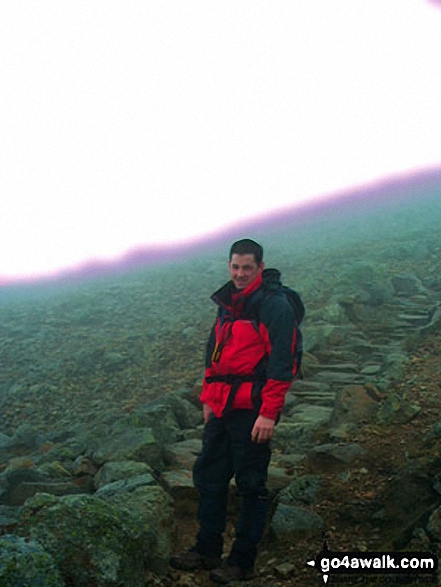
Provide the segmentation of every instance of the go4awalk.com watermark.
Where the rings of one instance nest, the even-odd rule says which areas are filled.
[[[322,549],[314,560],[307,561],[307,565],[315,568],[321,573],[324,585],[339,584],[359,584],[364,581],[371,584],[377,579],[382,579],[381,584],[435,584],[437,579],[438,560],[435,554],[428,552],[339,552],[329,551],[326,540]]]

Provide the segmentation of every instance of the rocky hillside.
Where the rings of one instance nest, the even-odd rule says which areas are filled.
[[[202,426],[198,396],[206,337],[214,315],[209,295],[227,279],[224,257],[227,243],[220,249],[211,249],[175,262],[78,283],[60,282],[0,290],[0,534],[0,549],[9,566],[0,568],[0,579],[39,577],[42,585],[128,585],[205,585],[206,574],[183,574],[168,570],[170,550],[188,546],[194,531],[195,494],[191,482],[191,467],[200,449]],[[269,482],[273,507],[254,585],[317,585],[318,575],[304,563],[319,552],[325,535],[332,550],[436,549],[441,536],[440,511],[439,449],[441,422],[439,418],[441,293],[441,230],[439,201],[432,199],[424,204],[345,213],[339,211],[275,231],[255,233],[265,246],[267,265],[280,268],[284,282],[299,290],[307,307],[304,325],[304,379],[294,382],[275,436]],[[233,524],[237,504],[232,489],[231,520]]]

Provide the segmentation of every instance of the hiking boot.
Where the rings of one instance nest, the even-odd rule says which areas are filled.
[[[222,567],[212,570],[210,574],[210,579],[214,582],[222,584],[227,584],[234,581],[243,581],[252,579],[255,575],[254,574],[253,568],[243,568],[236,565],[225,563]]]
[[[221,556],[204,555],[194,550],[191,550],[185,553],[172,555],[170,562],[171,566],[176,569],[190,571],[203,569],[204,570],[209,570],[214,569],[221,564]]]

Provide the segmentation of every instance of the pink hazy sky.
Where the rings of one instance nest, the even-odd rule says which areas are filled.
[[[441,164],[441,11],[437,2],[418,0],[304,0],[271,2],[255,0],[132,1],[98,0],[23,2],[3,0],[0,24],[1,61],[0,114],[3,147],[0,157],[0,279],[42,275],[75,266],[90,259],[110,259],[138,246],[184,241],[262,214],[330,195],[342,189]]]

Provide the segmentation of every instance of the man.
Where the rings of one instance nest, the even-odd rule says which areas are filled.
[[[189,570],[201,568],[213,569],[210,576],[213,581],[221,583],[252,578],[258,545],[264,530],[268,501],[266,485],[268,467],[270,460],[270,440],[284,403],[285,395],[297,370],[297,323],[292,305],[281,292],[281,284],[269,291],[263,280],[266,272],[278,280],[280,274],[275,270],[264,270],[262,246],[249,238],[234,242],[230,250],[228,269],[232,279],[212,295],[212,299],[218,306],[218,315],[207,344],[206,369],[201,398],[205,425],[202,452],[194,465],[193,478],[200,497],[198,515],[200,527],[195,546],[187,553],[173,556],[171,563],[174,567]],[[233,547],[225,563],[221,565],[229,483],[233,476],[242,499]]]

